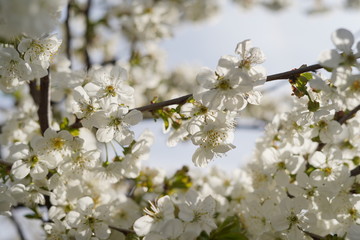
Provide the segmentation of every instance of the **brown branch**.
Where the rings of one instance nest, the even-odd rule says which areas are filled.
[[[155,103],[141,107],[135,108],[137,110],[143,112],[147,111],[151,111],[162,108],[166,106],[172,105],[175,104],[180,104],[185,103],[191,96],[192,98],[192,94],[190,94],[177,98],[165,101],[157,103]]]
[[[130,234],[134,234],[136,233],[132,230],[120,228],[112,226],[109,226],[109,228],[120,232],[126,235]]]
[[[86,8],[84,12],[85,17],[86,21],[85,42],[84,40],[84,53],[86,69],[89,70],[91,66],[91,61],[90,56],[88,50],[88,45],[90,45],[91,39],[91,32],[90,27],[91,23],[89,13],[90,15],[90,10],[92,6],[92,0],[88,0]]]
[[[37,86],[36,79],[35,79],[29,82],[29,88],[30,94],[32,98],[33,99],[35,104],[38,106],[39,104],[39,90]]]
[[[65,28],[65,38],[66,42],[65,51],[67,57],[72,63],[71,58],[71,39],[70,22],[70,17],[72,4],[72,0],[71,0],[68,2],[67,9],[67,13],[66,18],[64,22]]]
[[[267,76],[266,81],[268,82],[276,80],[284,79],[288,79],[293,76],[296,75],[307,72],[314,71],[324,68],[319,64],[315,64],[313,65],[312,65],[304,67],[300,67],[300,68],[289,71],[284,72]]]
[[[0,161],[0,165],[2,165],[6,167],[10,167],[13,165],[11,163],[1,160]]]
[[[338,120],[337,120],[340,124],[344,124],[345,122],[353,117],[354,117],[354,116],[360,109],[360,105],[358,105],[358,106],[354,108],[354,109],[347,113],[342,117]]]
[[[359,105],[352,110],[342,116],[342,117],[338,119],[337,120],[335,116],[335,120],[341,124],[341,125],[345,123],[345,122],[353,117],[354,117],[354,116],[360,109],[360,105]],[[316,147],[316,151],[320,151],[324,148],[326,144],[321,142],[320,142],[317,148]]]
[[[9,218],[14,225],[18,234],[18,235],[21,240],[25,240],[26,239],[24,235],[23,231],[20,225],[13,215],[13,213],[11,217],[10,215]]]
[[[40,84],[39,103],[38,114],[39,122],[42,134],[44,134],[45,130],[49,128],[50,118],[50,82],[49,75],[46,75],[40,79]]]

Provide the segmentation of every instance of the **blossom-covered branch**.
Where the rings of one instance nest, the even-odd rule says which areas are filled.
[[[307,66],[292,70],[276,74],[270,75],[266,77],[266,82],[271,82],[269,81],[288,79],[295,75],[311,71],[315,71],[324,67],[318,64],[314,64],[314,65]],[[150,104],[142,107],[134,108],[136,109],[143,112],[147,111],[151,111],[163,108],[164,107],[175,104],[181,104],[185,103],[188,99],[192,97],[192,93],[184,96],[169,100],[157,103]]]

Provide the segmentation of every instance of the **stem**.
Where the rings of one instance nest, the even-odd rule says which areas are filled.
[[[72,4],[72,0],[71,0],[68,2],[67,9],[67,13],[66,18],[64,23],[65,25],[65,31],[66,43],[66,47],[65,52],[68,59],[72,62],[71,59],[71,36],[70,25],[70,21],[69,23],[70,17]]]
[[[85,65],[87,70],[89,70],[91,66],[91,61],[88,50],[88,45],[90,45],[91,39],[90,24],[90,19],[89,17],[90,11],[92,4],[92,0],[88,0],[86,9],[85,9],[84,13],[86,21],[86,29],[85,36],[84,49]]]
[[[175,104],[179,104],[184,103],[191,97],[192,97],[192,94],[190,94],[177,98],[161,102],[148,105],[142,107],[134,108],[137,110],[142,112],[155,110],[158,109],[162,108],[169,105]]]
[[[8,162],[1,160],[0,161],[0,165],[4,165],[3,166],[11,168],[12,164]]]
[[[17,231],[18,235],[21,240],[25,240],[26,239],[24,235],[23,231],[20,226],[20,225],[13,215],[8,218],[11,220],[15,227]]]
[[[357,106],[352,110],[347,113],[339,119],[335,120],[338,122],[342,125],[343,124],[348,120],[352,118],[360,109],[360,105]],[[319,143],[318,147],[317,147],[316,151],[321,151],[326,144],[324,143]]]
[[[353,117],[354,117],[354,116],[360,109],[360,105],[359,105],[352,110],[346,114],[341,118],[337,121],[341,124],[344,124],[345,122]]]
[[[29,82],[29,86],[30,94],[33,99],[35,104],[38,106],[39,106],[39,91],[37,86],[36,79],[33,80]]]
[[[46,75],[40,79],[40,86],[39,101],[38,116],[42,135],[48,127],[49,129],[50,116],[49,112],[50,108],[50,82],[49,75]]]
[[[305,72],[314,71],[324,68],[319,64],[315,64],[313,65],[312,65],[304,67],[300,67],[300,68],[289,71],[284,72],[267,76],[266,81],[268,82],[276,80],[284,79],[288,79],[294,75],[300,74]]]
[[[136,233],[132,230],[120,228],[112,226],[109,226],[109,228],[120,232],[126,235],[130,234],[134,234]]]

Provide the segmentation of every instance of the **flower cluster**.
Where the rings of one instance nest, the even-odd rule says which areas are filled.
[[[215,71],[205,68],[197,76],[187,68],[165,72],[163,55],[149,43],[172,35],[172,27],[181,20],[200,21],[217,10],[216,1],[195,0],[189,1],[125,1],[108,11],[91,13],[91,5],[99,2],[70,1],[66,20],[83,21],[78,16],[85,14],[84,29],[85,41],[75,41],[79,32],[67,30],[66,54],[57,53],[62,42],[53,33],[58,23],[59,9],[65,1],[18,0],[0,2],[0,89],[5,92],[13,92],[16,109],[1,127],[0,180],[0,214],[10,216],[17,207],[26,207],[33,212],[26,217],[42,220],[46,239],[187,239],[358,239],[360,228],[359,180],[360,170],[360,74],[360,46],[351,32],[340,28],[330,36],[335,48],[319,55],[319,63],[329,73],[305,72],[289,76],[295,102],[290,111],[276,115],[266,128],[264,136],[258,141],[252,160],[245,168],[235,170],[231,175],[214,168],[203,174],[185,167],[168,176],[162,170],[143,167],[141,162],[148,157],[154,138],[148,129],[138,136],[130,128],[143,120],[142,112],[151,109],[152,115],[163,119],[165,128],[172,129],[168,143],[174,145],[181,140],[190,140],[197,148],[192,158],[195,166],[204,167],[215,157],[224,155],[233,148],[235,120],[248,104],[259,105],[262,95],[256,88],[266,82],[266,71],[261,65],[265,59],[261,49],[252,46],[250,40],[241,41],[235,48],[236,56],[221,56]],[[99,54],[91,48],[102,43],[97,37],[102,29],[117,26],[131,44],[128,62],[112,60],[94,66],[94,56],[107,58],[110,53]],[[170,80],[180,77],[196,80],[198,86],[190,87],[190,81],[182,82],[184,94],[191,90],[193,97],[180,100],[176,108],[156,108],[151,105],[135,108],[135,100],[146,101],[146,96],[154,96],[158,93],[177,94],[174,90],[177,83],[169,84]],[[277,10],[289,4],[288,0],[261,1],[266,7]],[[236,1],[245,6],[258,1]],[[88,71],[76,69],[82,62]],[[77,52],[84,52],[83,61]],[[45,215],[41,212],[39,206],[44,206]],[[359,1],[347,1],[350,6]],[[133,91],[140,85],[140,93]]]
[[[182,113],[188,120],[181,127],[176,129],[171,138],[170,145],[173,145],[182,138],[186,137],[190,137],[194,145],[199,146],[192,158],[195,166],[205,166],[216,156],[220,156],[224,154],[235,147],[232,143],[234,134],[235,119],[248,103],[258,105],[260,101],[262,94],[254,88],[265,83],[266,76],[266,72],[263,67],[258,65],[264,62],[265,58],[263,53],[259,48],[251,47],[251,40],[246,40],[237,44],[235,51],[239,56],[224,56],[220,58],[217,68],[215,72],[206,68],[198,74],[196,78],[198,85],[193,94],[194,101],[183,106]]]
[[[150,202],[150,209],[145,208],[144,212],[146,215],[136,220],[134,224],[134,229],[137,235],[141,236],[145,236],[144,239],[195,239],[203,230],[208,234],[217,227],[213,219],[215,211],[215,201],[210,195],[203,200],[195,190],[190,190],[183,196],[178,196],[177,199],[172,199],[168,196],[161,197],[154,203]],[[179,209],[176,215],[175,213],[175,209]]]
[[[21,40],[16,49],[15,47],[8,47],[0,48],[0,90],[7,92],[14,91],[15,88],[31,80],[43,77],[48,74],[48,70],[52,56],[56,53],[62,42],[54,35],[52,36],[47,36],[36,39],[26,37]]]

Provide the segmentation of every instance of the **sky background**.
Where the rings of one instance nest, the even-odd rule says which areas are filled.
[[[293,69],[304,64],[310,65],[316,63],[318,56],[322,51],[333,47],[330,38],[330,34],[339,27],[346,28],[353,32],[358,40],[360,36],[360,11],[345,11],[337,7],[330,12],[311,16],[307,15],[306,11],[313,1],[309,0],[297,0],[295,4],[284,11],[272,12],[261,7],[256,7],[249,10],[244,10],[226,1],[223,5],[220,14],[208,22],[183,25],[176,29],[174,38],[162,41],[160,45],[168,54],[168,64],[171,69],[180,64],[190,64],[209,67],[213,69],[216,67],[218,60],[222,55],[233,54],[237,43],[246,39],[251,39],[254,46],[259,47],[263,50],[267,59],[264,64],[269,74],[273,74]],[[156,139],[150,155],[150,159],[144,162],[147,166],[163,168],[168,171],[173,171],[184,165],[192,166],[191,157],[196,148],[190,144],[180,144],[173,148],[168,148],[165,143],[167,137],[162,134],[161,122],[147,121],[134,127],[137,137],[143,129],[149,128],[155,133]],[[241,129],[236,132],[235,141],[236,149],[228,153],[226,157],[216,159],[209,166],[216,166],[228,171],[245,164],[247,160],[251,158],[251,153],[254,148],[255,140],[261,135],[261,131]],[[0,240],[14,240],[14,229],[12,224],[4,218],[0,218]],[[273,93],[275,98],[279,93],[290,94],[290,88],[286,81],[278,82],[266,85],[278,84],[282,86],[279,91]],[[38,231],[29,223],[25,223],[24,227],[29,230],[30,236],[32,231]],[[0,107],[8,104],[0,100]],[[343,1],[327,1],[335,4]]]

